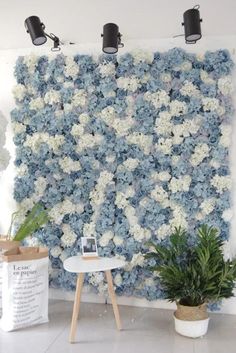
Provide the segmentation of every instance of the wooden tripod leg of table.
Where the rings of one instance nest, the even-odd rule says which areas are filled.
[[[119,330],[123,329],[122,328],[119,311],[116,299],[116,297],[113,285],[112,275],[110,270],[106,270],[108,271],[105,271],[108,285],[108,289],[109,293],[113,308],[113,310],[116,322],[117,328]]]
[[[71,325],[70,335],[69,338],[69,342],[72,343],[74,342],[75,335],[77,326],[77,322],[79,313],[81,296],[84,278],[84,273],[79,273],[77,280],[76,290],[75,295],[73,310]]]

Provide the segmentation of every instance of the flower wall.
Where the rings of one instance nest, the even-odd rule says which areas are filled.
[[[17,84],[14,90],[16,107],[12,112],[17,173],[14,196],[23,214],[40,200],[50,210],[51,222],[43,229],[34,234],[30,242],[34,244],[38,242],[50,248],[51,270],[51,286],[71,289],[75,288],[75,275],[63,271],[63,260],[80,252],[80,236],[93,236],[97,238],[100,256],[117,256],[128,261],[125,269],[115,271],[114,280],[118,294],[140,296],[152,300],[162,297],[162,292],[155,277],[148,270],[143,255],[147,249],[147,240],[167,243],[169,234],[177,226],[186,227],[190,243],[194,241],[197,227],[204,222],[220,229],[222,239],[227,240],[229,236],[229,223],[231,218],[229,154],[233,108],[231,99],[232,89],[231,75],[233,63],[227,51],[206,52],[202,57],[175,48],[164,53],[138,51],[120,56],[101,56],[97,58],[87,55],[76,55],[72,57],[60,55],[53,58],[28,56],[18,58],[15,69]],[[102,273],[88,274],[86,281],[102,293],[106,288]]]

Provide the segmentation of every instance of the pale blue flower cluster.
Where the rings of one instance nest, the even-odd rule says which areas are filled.
[[[175,226],[182,226],[188,229],[190,241],[194,242],[195,230],[203,223],[219,227],[222,239],[228,240],[231,213],[229,156],[231,118],[233,114],[231,72],[234,65],[226,49],[206,53],[201,57],[175,48],[164,53],[135,52],[116,57],[104,55],[96,59],[88,55],[78,55],[71,57],[59,55],[54,58],[26,56],[18,58],[15,69],[17,84],[14,90],[16,106],[11,115],[16,149],[16,164],[18,175],[15,180],[14,199],[25,209],[35,202],[41,201],[50,211],[51,221],[46,227],[35,234],[40,242],[51,249],[50,257],[52,266],[51,286],[69,289],[75,288],[75,276],[63,270],[63,260],[80,252],[80,236],[97,236],[99,256],[118,256],[128,262],[124,270],[115,271],[116,292],[121,295],[133,295],[151,300],[162,297],[162,291],[158,284],[158,278],[153,278],[142,255],[147,251],[146,242],[151,239],[155,242],[168,243],[168,237]],[[86,278],[97,290],[102,291],[101,281],[95,276]]]

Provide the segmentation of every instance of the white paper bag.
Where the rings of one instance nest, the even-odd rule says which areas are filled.
[[[1,318],[2,308],[2,256],[3,252],[4,252],[13,248],[19,246],[19,242],[17,241],[11,241],[6,239],[6,237],[0,236],[0,316]]]
[[[3,261],[3,265],[2,272],[3,276],[2,293],[2,311],[1,328],[5,331],[10,331],[47,322],[48,322],[48,251],[44,248],[33,248],[21,247],[12,249],[4,253],[2,257]]]

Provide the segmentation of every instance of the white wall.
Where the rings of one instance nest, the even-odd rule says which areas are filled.
[[[134,40],[125,43],[125,48],[119,51],[121,54],[127,51],[138,48],[157,51],[164,51],[174,47],[181,47],[188,51],[199,53],[203,53],[207,50],[216,50],[221,48],[229,50],[233,59],[236,63],[236,36],[223,36],[221,37],[204,37],[195,45],[186,45],[182,37],[174,39],[155,39],[138,41]],[[14,68],[15,62],[18,56],[33,53],[37,55],[47,54],[48,55],[54,55],[48,47],[33,47],[26,49],[0,50],[0,110],[10,122],[10,112],[14,107],[14,100],[11,92],[12,88],[15,84],[14,73]],[[6,146],[9,150],[12,157],[9,165],[6,171],[0,174],[0,234],[6,234],[10,223],[11,214],[15,209],[16,206],[12,195],[14,180],[14,145],[12,139],[12,131],[9,123],[7,131],[7,141]],[[82,45],[64,46],[61,51],[66,55],[78,53],[101,54],[101,45],[93,44]],[[231,153],[231,167],[233,179],[233,201],[235,211],[236,209],[236,157],[236,124],[234,118],[233,127],[233,135]],[[164,301],[149,302],[144,299],[128,298],[119,298],[120,304],[143,306],[162,307],[169,308],[173,307],[168,304]],[[232,223],[230,242],[230,250],[232,255],[236,254],[236,220],[234,216]],[[232,298],[223,305],[222,311],[227,313],[236,314],[236,298]],[[52,290],[50,296],[59,298],[72,299],[73,295],[64,291]],[[86,292],[83,297],[83,300],[104,302],[104,298],[99,298]],[[234,76],[235,88],[236,86],[236,71],[235,69]],[[236,108],[236,92],[235,90],[234,102]]]

